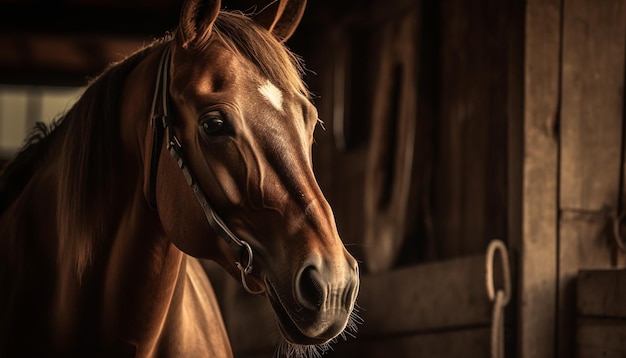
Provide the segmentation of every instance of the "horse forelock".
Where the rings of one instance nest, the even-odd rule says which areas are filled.
[[[272,34],[258,24],[247,15],[236,11],[221,11],[215,22],[213,32],[225,45],[248,59],[257,66],[261,73],[270,81],[280,88],[293,93],[299,93],[310,99],[310,93],[302,77],[305,71],[304,61],[275,38]]]

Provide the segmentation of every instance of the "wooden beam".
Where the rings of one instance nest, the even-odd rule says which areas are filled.
[[[366,339],[375,337],[419,331],[423,332],[490,324],[492,305],[488,298],[485,286],[485,255],[479,255],[398,269],[386,273],[363,276],[358,303],[364,323],[359,329],[359,337]]]
[[[559,96],[561,0],[528,0],[526,4],[525,36],[524,129],[522,236],[520,259],[518,325],[517,356],[525,358],[555,358],[555,312],[557,265],[557,200],[558,136],[556,132]]]
[[[562,210],[600,211],[606,208],[617,209],[621,155],[622,123],[623,117],[626,20],[626,0],[565,0],[564,12],[561,123],[561,178],[560,205]]]
[[[609,228],[611,223],[610,213],[618,211],[622,157],[622,143],[624,112],[624,74],[626,47],[626,0],[564,0],[563,12],[561,121],[560,130],[561,139],[559,196],[561,216],[559,238],[558,324],[557,328],[558,348],[557,357],[574,357],[574,347],[571,343],[575,336],[575,279],[580,269],[607,268],[612,267],[613,241]]]
[[[21,33],[0,34],[0,48],[4,49],[0,53],[0,83],[9,84],[84,86],[94,77],[103,71],[110,63],[119,61],[132,54],[151,40],[147,37],[143,38],[122,37],[98,35],[98,36]]]

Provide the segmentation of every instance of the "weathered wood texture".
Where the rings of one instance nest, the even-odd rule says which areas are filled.
[[[383,335],[391,335],[417,331],[432,331],[478,325],[489,325],[491,321],[491,313],[492,305],[489,301],[485,286],[485,255],[468,257],[394,270],[388,273],[371,275],[363,277],[358,303],[365,323],[359,330],[359,337],[366,339]]]
[[[560,18],[561,0],[529,0],[526,5],[524,81],[523,172],[522,241],[520,245],[519,312],[517,351],[519,357],[530,358],[553,358],[555,353],[555,333],[557,258],[557,221],[558,135],[556,131],[558,114],[559,88]]]
[[[623,111],[626,21],[626,8],[624,0],[565,0],[563,14],[563,47],[561,121],[561,178],[560,205],[562,210],[577,210],[598,211],[608,207],[612,209],[617,208],[619,184]]]
[[[580,318],[577,324],[577,332],[576,357],[581,358],[596,358],[601,357],[614,358],[618,358],[626,356],[626,320],[622,319],[606,319]]]
[[[516,21],[510,21],[517,15],[511,11],[512,2],[483,0],[477,1],[442,0],[440,4],[441,20],[441,67],[439,87],[439,114],[436,138],[436,148],[433,203],[434,209],[434,229],[440,257],[448,258],[481,252],[492,238],[507,238],[507,137],[509,60],[509,37],[517,30],[509,28]]]
[[[435,357],[456,358],[480,358],[489,357],[490,331],[489,327],[474,327],[470,329],[463,329],[433,333],[413,334],[404,336],[386,337],[365,341],[349,342],[336,346],[327,358],[340,357],[345,358],[349,357],[370,358],[392,357],[397,358]]]
[[[588,317],[626,319],[626,270],[622,269],[597,269],[595,270],[581,270],[578,276],[576,297],[577,295],[576,313],[578,317]]]
[[[570,344],[575,334],[575,279],[580,269],[605,268],[611,267],[613,253],[615,249],[610,225],[610,213],[619,210],[620,177],[621,173],[624,108],[624,72],[626,60],[626,0],[593,1],[589,0],[564,0],[563,11],[561,106],[561,130],[559,199],[560,213],[559,246],[558,327],[558,357],[570,357],[574,355],[574,346]]]
[[[605,357],[626,357],[626,297],[626,270],[614,270],[584,270],[579,273],[577,284],[577,295],[576,342],[577,354],[578,358]]]
[[[415,148],[416,110],[417,95],[416,90],[416,40],[418,15],[416,11],[411,11],[381,27],[379,68],[374,80],[377,84],[372,111],[372,129],[368,145],[366,164],[364,194],[365,225],[364,240],[364,264],[368,271],[373,273],[387,271],[393,268],[407,235],[405,226],[407,221],[414,220],[413,213],[407,210],[412,182],[413,156]]]

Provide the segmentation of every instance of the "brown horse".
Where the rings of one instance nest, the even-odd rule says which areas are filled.
[[[359,285],[357,262],[346,250],[338,234],[332,211],[315,180],[311,163],[313,133],[319,118],[301,77],[302,65],[284,45],[301,19],[305,1],[276,1],[256,15],[220,11],[220,0],[188,0],[182,7],[180,23],[176,30],[107,69],[91,82],[76,104],[48,128],[42,126],[0,176],[0,356],[231,357],[232,352],[216,299],[200,259],[215,260],[251,293],[264,293],[275,311],[280,330],[289,345],[278,352],[285,355],[320,355],[337,336],[354,331],[354,307]]]

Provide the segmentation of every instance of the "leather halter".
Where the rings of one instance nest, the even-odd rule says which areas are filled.
[[[164,134],[166,131],[168,136],[167,149],[182,171],[187,182],[190,186],[204,212],[206,219],[215,232],[233,248],[239,250],[245,249],[244,253],[248,256],[245,266],[239,262],[234,262],[241,273],[241,278],[244,289],[250,293],[257,294],[264,292],[264,290],[256,291],[250,289],[246,282],[246,277],[252,270],[253,254],[251,246],[245,241],[237,237],[211,207],[199,186],[195,176],[186,162],[181,142],[176,135],[168,109],[169,99],[169,71],[171,60],[171,48],[168,43],[161,57],[158,69],[150,116],[153,128],[153,139],[150,164],[150,187],[148,200],[149,206],[156,210],[156,189],[157,171]],[[160,112],[158,106],[160,101]]]

